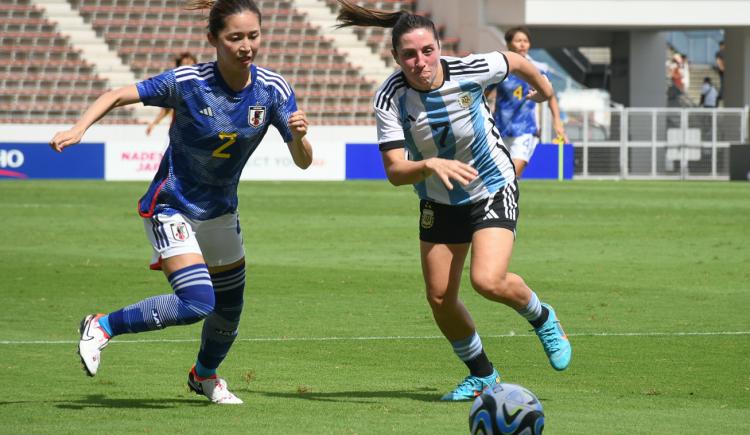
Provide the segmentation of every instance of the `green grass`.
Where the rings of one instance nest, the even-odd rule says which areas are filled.
[[[151,252],[134,207],[145,183],[28,181],[0,183],[2,235],[0,239],[0,369],[3,375],[0,419],[3,433],[159,433],[466,434],[469,403],[447,404],[436,400],[466,374],[435,326],[424,298],[418,255],[416,198],[409,188],[394,188],[383,182],[299,183],[243,183],[240,188],[240,208],[248,258],[248,284],[240,338],[220,372],[246,404],[239,407],[214,406],[186,391],[185,377],[198,349],[199,325],[118,338],[104,351],[102,368],[95,379],[83,375],[75,352],[78,320],[89,311],[109,311],[169,289],[163,276],[146,268]],[[750,422],[750,183],[636,182],[523,182],[521,189],[521,217],[512,268],[558,310],[575,349],[572,366],[560,374],[551,369],[528,325],[514,311],[479,298],[464,281],[462,296],[475,319],[489,355],[507,382],[522,384],[538,394],[545,408],[548,434],[627,434],[749,433]]]

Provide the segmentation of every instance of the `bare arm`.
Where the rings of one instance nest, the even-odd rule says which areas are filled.
[[[553,89],[549,81],[541,75],[535,66],[522,56],[516,53],[508,51],[504,51],[503,53],[508,61],[509,72],[519,76],[523,80],[530,84],[536,92],[530,94],[526,97],[536,102],[544,102],[553,96]]]
[[[313,158],[313,154],[312,147],[305,136],[308,128],[308,122],[303,111],[297,111],[292,114],[289,119],[288,124],[291,130],[293,138],[291,142],[287,143],[294,162],[299,168],[306,169],[311,165]]]
[[[161,121],[171,113],[173,109],[169,108],[161,108],[160,112],[158,113],[156,117],[148,126],[146,132],[147,135],[150,135],[154,127],[160,123]]]
[[[566,144],[569,142],[568,138],[565,132],[564,125],[561,119],[559,106],[558,101],[554,93],[548,101],[549,108],[551,112],[553,119],[553,128],[556,134],[557,138],[563,138]]]
[[[114,108],[140,102],[140,96],[135,85],[129,85],[118,89],[107,91],[96,100],[70,130],[59,132],[53,137],[49,144],[55,151],[60,152],[65,148],[80,142],[83,135],[89,127],[107,114]]]
[[[449,190],[454,189],[451,180],[455,180],[463,185],[467,185],[476,178],[478,174],[477,170],[471,166],[460,161],[437,158],[432,158],[421,161],[410,161],[405,158],[403,148],[397,148],[382,152],[383,163],[388,180],[395,186],[417,183],[424,180],[433,174],[437,175]]]

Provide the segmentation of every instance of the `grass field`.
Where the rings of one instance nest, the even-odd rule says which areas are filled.
[[[187,391],[184,380],[198,348],[199,325],[116,338],[104,352],[102,366],[96,379],[84,376],[75,353],[79,318],[92,311],[110,311],[148,296],[169,292],[162,274],[146,270],[150,250],[134,207],[146,183],[28,181],[0,183],[2,233],[0,247],[0,368],[3,374],[0,408],[0,433],[48,433],[459,434],[468,432],[469,403],[442,403],[436,400],[466,374],[435,326],[423,295],[417,243],[417,200],[409,188],[393,188],[385,182],[306,183],[243,183],[240,188],[240,208],[248,258],[248,285],[240,337],[220,372],[246,404],[238,407],[218,407]],[[511,309],[485,301],[472,292],[466,277],[461,295],[475,318],[487,352],[507,382],[520,383],[538,394],[545,408],[548,434],[680,434],[750,433],[750,183],[644,182],[523,182],[521,186],[521,218],[512,268],[557,309],[574,347],[572,367],[560,374],[551,369],[529,325]]]

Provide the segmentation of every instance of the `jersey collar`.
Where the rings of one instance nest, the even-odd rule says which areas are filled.
[[[257,68],[255,64],[252,64],[249,66],[250,70],[250,78],[251,76],[250,84],[241,90],[237,91],[231,89],[225,81],[219,70],[218,61],[215,61],[214,64],[215,72],[215,76],[220,87],[225,93],[231,97],[240,97],[246,93],[250,92],[253,88],[256,82],[257,78]]]

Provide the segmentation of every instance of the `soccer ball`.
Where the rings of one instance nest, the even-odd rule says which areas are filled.
[[[542,433],[544,426],[544,413],[541,403],[535,395],[525,388],[515,384],[501,383],[495,385],[492,389],[485,392],[475,399],[469,415],[469,424],[472,435],[478,434],[489,435],[536,435]]]

